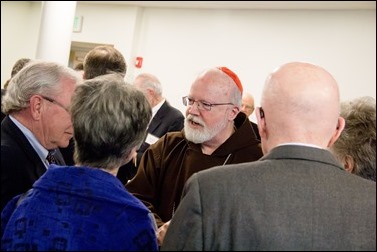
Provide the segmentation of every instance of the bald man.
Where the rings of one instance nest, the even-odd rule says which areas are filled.
[[[264,155],[259,161],[210,169],[193,174],[186,184],[180,205],[172,219],[161,250],[208,250],[225,251],[298,250],[302,251],[315,250],[376,250],[376,183],[346,172],[343,168],[327,149],[336,141],[344,127],[344,119],[339,116],[339,93],[337,83],[330,73],[318,66],[309,63],[293,62],[282,66],[268,76],[261,99],[261,107],[256,109],[256,114],[261,137]]]
[[[246,114],[246,115],[249,119],[250,115],[254,112],[254,98],[250,93],[246,92],[244,92],[242,98],[242,100],[241,111]],[[259,133],[258,127],[257,124],[251,121],[250,122],[253,128],[255,134],[258,140],[260,140],[261,139]]]
[[[181,132],[171,132],[166,134],[148,148],[142,157],[135,177],[126,184],[127,190],[139,198],[154,213],[158,228],[158,240],[161,245],[170,220],[179,205],[184,184],[193,173],[219,165],[225,165],[258,160],[262,155],[259,141],[255,137],[249,121],[243,113],[239,113],[243,88],[241,83],[236,74],[226,67],[219,67],[204,70],[194,81],[187,96],[183,97],[182,102],[187,107],[184,128]]]

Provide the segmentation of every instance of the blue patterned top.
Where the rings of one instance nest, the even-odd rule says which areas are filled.
[[[12,199],[4,209],[1,215],[1,250],[28,250],[39,251],[43,250],[66,251],[90,250],[127,251],[158,251],[157,241],[153,216],[143,203],[128,192],[117,178],[110,174],[101,170],[93,168],[50,165],[46,173],[36,181],[30,194],[16,207],[20,195]]]

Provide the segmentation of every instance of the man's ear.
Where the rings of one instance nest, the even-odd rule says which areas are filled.
[[[339,137],[345,126],[345,122],[344,118],[340,117],[338,119],[338,123],[336,129],[327,146],[329,148],[334,144]]]
[[[229,118],[227,118],[231,121],[232,121],[236,118],[238,114],[241,110],[240,107],[236,106],[233,106],[230,115],[229,113]]]
[[[265,138],[266,136],[266,123],[264,111],[261,107],[257,107],[255,110],[255,113],[257,121],[258,129],[260,136]]]
[[[344,166],[345,170],[351,173],[353,173],[354,168],[355,170],[355,165],[353,157],[349,155],[346,155],[344,159]]]
[[[40,120],[42,111],[42,100],[43,98],[38,95],[33,95],[30,99],[29,104],[30,102],[30,107],[29,107],[31,115],[34,120]]]

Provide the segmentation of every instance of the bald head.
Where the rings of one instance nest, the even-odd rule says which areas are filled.
[[[202,72],[197,78],[192,85],[190,89],[195,89],[200,86],[201,95],[209,97],[214,102],[221,102],[228,101],[232,102],[235,106],[241,106],[241,101],[242,93],[239,86],[240,85],[242,90],[242,85],[239,81],[238,85],[233,78],[228,73],[223,71],[219,68],[211,68]],[[228,69],[235,77],[236,75]]]
[[[293,62],[283,65],[269,75],[266,81],[262,96],[261,103],[265,116],[264,120],[268,133],[268,140],[271,145],[279,144],[289,142],[297,142],[317,145],[325,148],[333,143],[334,134],[342,130],[339,114],[340,110],[339,103],[339,91],[336,81],[331,74],[321,67],[312,64],[300,62]]]

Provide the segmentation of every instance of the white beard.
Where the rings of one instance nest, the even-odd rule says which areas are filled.
[[[221,121],[217,124],[211,129],[207,127],[204,122],[200,119],[191,115],[188,115],[184,122],[184,132],[187,140],[188,140],[194,143],[199,144],[203,143],[212,139],[220,132],[226,127],[227,123],[226,116],[224,116],[224,120]],[[199,124],[204,127],[201,129],[192,129],[190,126],[190,121],[194,121],[194,122]]]

